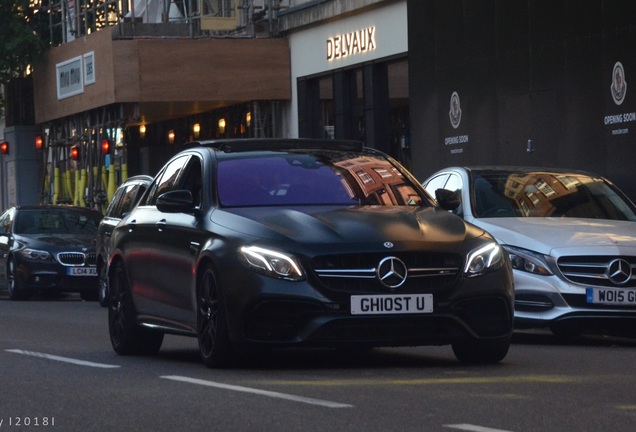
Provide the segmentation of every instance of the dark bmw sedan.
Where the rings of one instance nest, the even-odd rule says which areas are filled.
[[[95,264],[95,245],[97,229],[102,217],[101,213],[83,207],[57,206],[50,206],[20,206],[10,208],[0,216],[0,280],[4,282],[10,299],[15,300],[28,298],[35,292],[79,292],[83,300],[97,300],[97,274]]]
[[[498,362],[508,354],[512,330],[513,288],[510,260],[488,233],[437,207],[418,182],[392,158],[356,142],[289,139],[211,141],[194,143],[171,159],[158,174],[140,203],[113,231],[109,269],[109,328],[113,349],[120,354],[150,354],[159,351],[165,333],[196,336],[202,360],[209,367],[231,366],[240,355],[258,348],[321,347],[363,348],[389,346],[451,345],[458,359],[465,362]]]

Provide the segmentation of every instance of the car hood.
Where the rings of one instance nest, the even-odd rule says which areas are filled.
[[[538,217],[534,218],[487,218],[475,219],[473,223],[488,231],[501,243],[524,248],[547,255],[554,255],[555,250],[571,253],[580,253],[582,249],[591,252],[595,250],[600,251],[633,249],[636,253],[636,222],[592,219]]]
[[[257,237],[287,239],[303,243],[336,243],[419,242],[444,243],[461,242],[465,239],[484,235],[484,231],[466,223],[460,218],[445,211],[433,208],[385,206],[339,207],[310,206],[293,208],[259,207],[226,209],[215,211],[212,216],[213,222],[232,230]]]
[[[67,250],[71,251],[78,250],[82,250],[82,248],[86,248],[90,250],[94,250],[96,237],[95,235],[82,235],[60,234],[28,234],[28,235],[15,236],[16,241],[33,248],[40,248],[48,250]]]

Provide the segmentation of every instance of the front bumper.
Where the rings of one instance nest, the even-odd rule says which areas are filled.
[[[636,307],[593,304],[586,302],[586,287],[575,285],[561,279],[556,276],[538,276],[523,272],[515,271],[515,311],[514,316],[515,328],[521,329],[538,328],[567,329],[578,332],[597,332],[621,330],[627,330],[636,328]]]
[[[506,269],[478,278],[462,279],[442,292],[434,293],[434,305],[432,313],[401,314],[351,315],[350,294],[327,293],[319,287],[315,287],[307,281],[301,282],[282,281],[246,272],[243,277],[253,280],[230,284],[243,288],[227,292],[230,338],[236,346],[267,345],[277,347],[308,346],[321,347],[346,346],[398,346],[443,345],[462,339],[493,339],[509,337],[512,332],[513,308],[513,293],[510,273]]]
[[[98,284],[98,277],[94,274],[88,275],[95,272],[95,266],[89,266],[75,267],[82,270],[83,275],[70,275],[69,271],[72,267],[64,266],[57,264],[31,262],[25,263],[26,262],[18,263],[16,276],[21,287],[30,291],[49,291],[72,292],[97,292]]]

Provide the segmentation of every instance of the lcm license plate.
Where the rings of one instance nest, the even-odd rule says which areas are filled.
[[[389,295],[355,295],[351,296],[351,315],[374,314],[402,314],[429,313],[433,312],[433,294],[407,294],[403,295],[391,294]]]
[[[95,267],[71,267],[67,269],[67,275],[72,276],[97,276],[97,271]]]
[[[586,290],[586,300],[588,304],[623,305],[636,306],[636,290],[618,289],[610,289],[588,288]]]

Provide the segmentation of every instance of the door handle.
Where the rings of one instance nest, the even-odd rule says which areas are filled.
[[[159,232],[163,231],[167,225],[167,221],[164,219],[161,220],[156,223],[156,225]]]

